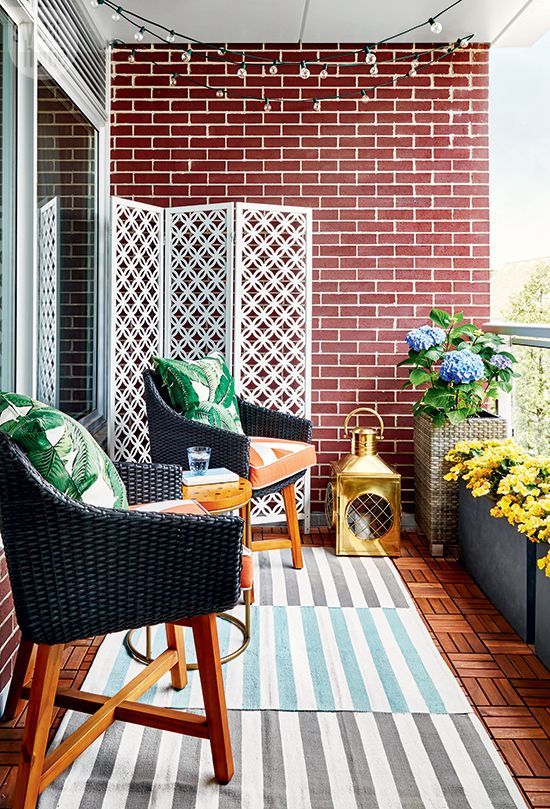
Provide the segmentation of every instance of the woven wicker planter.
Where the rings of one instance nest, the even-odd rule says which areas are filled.
[[[443,477],[450,465],[444,460],[447,453],[458,441],[467,440],[499,439],[506,438],[507,433],[506,420],[488,413],[483,414],[456,425],[447,424],[437,429],[425,415],[415,416],[414,433],[415,477],[415,516],[417,524],[430,541],[430,549],[433,556],[440,556],[447,553],[456,553],[457,546],[458,496],[458,484],[444,481]]]

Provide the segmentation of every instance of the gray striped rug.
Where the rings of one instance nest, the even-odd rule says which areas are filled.
[[[403,608],[412,606],[412,602],[391,560],[385,558],[337,557],[333,549],[318,547],[303,547],[304,569],[299,571],[292,569],[289,550],[258,554],[255,558],[255,594],[257,603],[265,605],[352,607],[390,607]]]
[[[218,786],[213,780],[209,745],[198,740],[124,724],[112,727],[42,794],[39,809],[273,809],[516,809],[525,805],[511,778],[475,716],[448,716],[257,711],[229,713],[236,773],[230,785]],[[75,730],[82,717],[72,713],[65,731]]]

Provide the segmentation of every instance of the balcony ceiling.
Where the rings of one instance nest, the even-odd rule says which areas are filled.
[[[370,42],[379,40],[416,24],[439,12],[450,0],[343,0],[178,0],[155,0],[123,0],[123,7],[156,20],[177,31],[203,41],[243,43],[281,43]],[[438,39],[448,41],[473,32],[477,41],[509,46],[529,46],[550,27],[550,3],[545,0],[463,0],[440,19],[445,27]],[[111,19],[112,10],[104,6],[91,10],[88,0],[79,0],[87,6],[103,38],[108,41],[116,38],[132,43],[135,29],[122,19],[116,22]],[[422,42],[436,39],[427,25],[415,34],[413,41]],[[411,41],[411,35],[406,35],[400,41]],[[158,41],[148,37],[145,41]]]

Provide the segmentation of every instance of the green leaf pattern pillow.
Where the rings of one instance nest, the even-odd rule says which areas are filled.
[[[176,410],[186,417],[209,425],[236,433],[243,433],[235,392],[234,381],[220,353],[213,353],[201,359],[192,362],[154,357],[152,361],[153,366],[160,376],[169,396],[170,402]]]
[[[87,504],[112,508],[129,508],[124,485],[113,464],[87,430],[66,414],[23,395],[12,393],[0,392],[0,430],[8,434],[17,443],[40,474],[57,489],[66,495]]]

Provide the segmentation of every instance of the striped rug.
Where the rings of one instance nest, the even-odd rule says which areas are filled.
[[[224,667],[236,774],[231,784],[221,787],[214,782],[208,743],[117,722],[41,795],[39,809],[516,809],[526,806],[499,756],[430,638],[390,560],[337,558],[330,549],[304,548],[304,571],[297,572],[289,567],[288,552],[261,554],[256,559],[256,604],[252,616],[254,636],[247,653]],[[122,648],[122,633],[108,637],[101,646],[83,686],[87,690],[113,694],[139,669]],[[162,680],[143,699],[161,705],[199,710],[202,703],[196,675],[192,674],[189,686],[177,694]],[[68,711],[53,742],[54,747],[85,719],[82,715]],[[226,622],[218,622],[222,649],[234,648],[238,640]],[[164,631],[154,628],[154,651],[163,649]]]
[[[436,649],[415,609],[262,606],[251,608],[252,639],[247,652],[223,668],[228,708],[249,710],[364,711],[403,713],[462,713],[470,711],[470,706],[449,669]],[[122,643],[123,634],[110,635],[100,649],[88,681],[88,689],[112,695],[141,670],[140,664],[130,660]],[[171,690],[169,675],[143,697],[143,701],[170,705],[176,708],[201,709],[203,705],[198,672],[191,672],[188,687],[179,693]],[[241,637],[228,622],[218,621],[222,655],[237,647]],[[166,648],[164,626],[153,628],[153,650],[156,655]],[[190,631],[186,631],[187,660],[195,660]],[[142,635],[136,635],[137,644],[143,643]]]
[[[369,714],[365,713],[255,712],[229,712],[236,775],[229,785],[220,787],[213,780],[209,744],[189,738],[124,724],[115,724],[44,792],[39,805],[40,809],[259,809],[515,809],[525,806],[512,780],[475,716]],[[66,730],[74,730],[82,717],[71,714]]]

